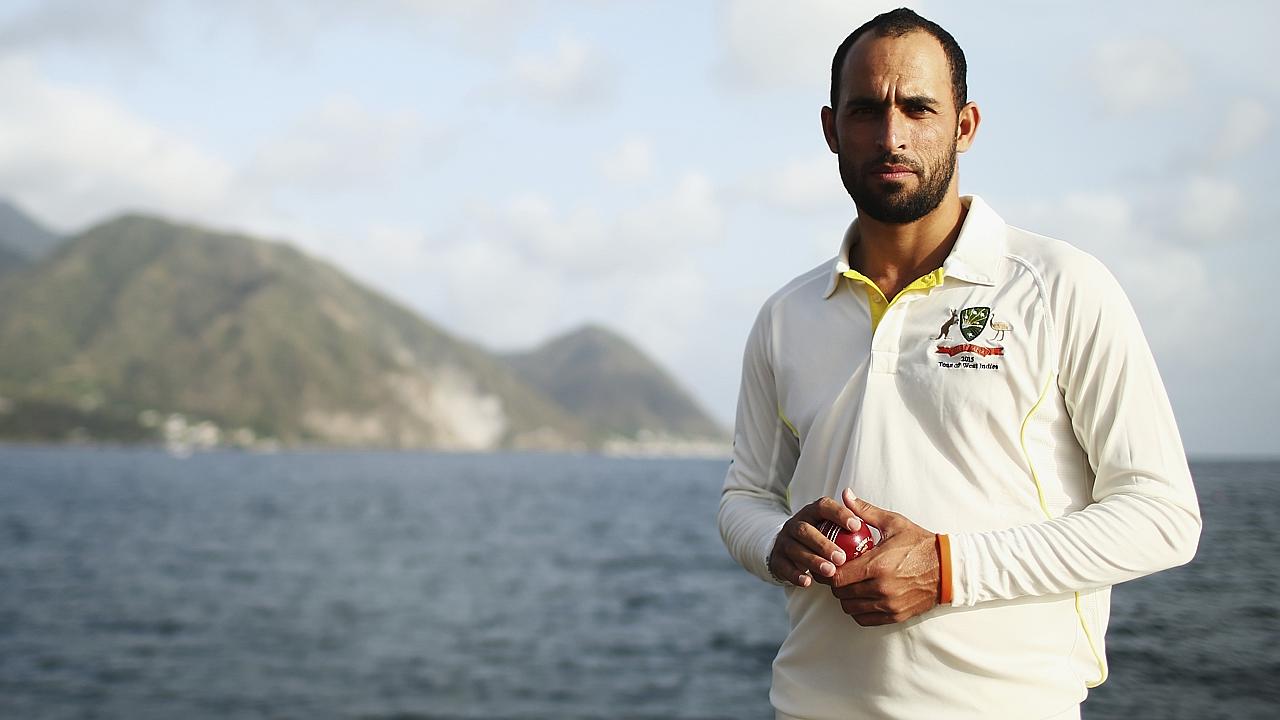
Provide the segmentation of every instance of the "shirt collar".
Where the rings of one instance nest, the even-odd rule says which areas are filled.
[[[946,277],[984,285],[994,285],[998,260],[1003,254],[1006,223],[979,196],[961,196],[961,202],[969,209],[952,250],[943,264]],[[840,250],[833,263],[829,281],[822,296],[827,299],[834,293],[845,273],[851,269],[848,261],[852,247],[859,241],[858,225],[856,218],[845,232]]]

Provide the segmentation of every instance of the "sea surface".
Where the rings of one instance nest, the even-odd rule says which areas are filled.
[[[0,719],[357,718],[372,720],[587,718],[768,719],[769,664],[786,631],[781,591],[756,580],[731,562],[721,544],[714,522],[724,461],[632,460],[570,455],[307,452],[256,455],[227,451],[176,458],[154,449],[0,447]],[[1190,565],[1117,587],[1108,641],[1112,678],[1085,703],[1085,718],[1280,718],[1280,463],[1193,462],[1206,523],[1199,554]]]

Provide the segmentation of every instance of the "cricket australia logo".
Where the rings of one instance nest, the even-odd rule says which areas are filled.
[[[969,307],[961,310],[959,315],[960,325],[960,331],[966,340],[971,341],[980,335],[985,328],[992,312],[989,307]]]
[[[1000,360],[1005,348],[1001,345],[973,344],[989,326],[996,332],[992,342],[1003,340],[1006,333],[1013,328],[1009,323],[994,319],[990,306],[973,306],[960,309],[951,308],[949,318],[942,325],[936,341],[948,341],[952,328],[958,325],[960,334],[965,342],[957,344],[937,343],[936,354],[947,356],[937,361],[940,368],[958,369],[1000,370],[1001,366]]]

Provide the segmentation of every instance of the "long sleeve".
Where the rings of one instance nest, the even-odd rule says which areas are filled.
[[[758,316],[749,336],[744,356],[741,386],[735,424],[733,451],[723,490],[718,516],[719,529],[730,555],[746,569],[764,580],[776,584],[767,567],[767,558],[777,533],[790,516],[787,498],[787,490],[799,456],[799,444],[781,415],[772,361],[771,305],[767,304]]]
[[[1114,277],[1094,259],[1081,253],[1067,273],[1044,284],[1059,352],[1057,382],[1045,391],[1061,393],[1076,440],[1085,452],[1093,472],[1092,503],[1075,512],[1041,522],[986,532],[959,533],[951,535],[954,606],[967,606],[990,600],[1056,594],[1107,586],[1188,562],[1195,553],[1201,527],[1199,507],[1171,406],[1134,311]]]

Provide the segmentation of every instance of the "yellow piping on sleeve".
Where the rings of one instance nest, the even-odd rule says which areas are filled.
[[[1022,423],[1019,437],[1022,451],[1037,491],[1039,504],[1046,519],[1054,519],[1048,507],[1042,486],[1039,480],[1026,444],[1026,432],[1030,421],[1045,399],[1053,381],[1053,376],[1049,375],[1036,402],[1028,412]],[[1108,669],[1105,660],[1099,652],[1082,610],[1080,594],[1077,590],[1074,594],[1075,611],[1100,672],[1099,678],[1091,682],[1086,682],[1086,687],[1093,688],[1103,684],[1108,676]]]
[[[798,440],[799,434],[795,427],[786,416],[779,404],[777,412],[779,418],[783,423]]]
[[[778,417],[798,441],[800,435],[795,427],[786,416],[782,408],[780,402],[776,409]],[[789,510],[792,506],[791,499],[791,489],[789,481],[786,491],[786,503]]]
[[[1039,505],[1046,519],[1052,519],[1052,514],[1048,507],[1044,493],[1026,444],[1026,432],[1030,421],[1041,405],[1046,397],[1052,378],[1051,376],[1044,385],[1036,402],[1028,412],[1021,425],[1019,438],[1022,451],[1037,491]]]

